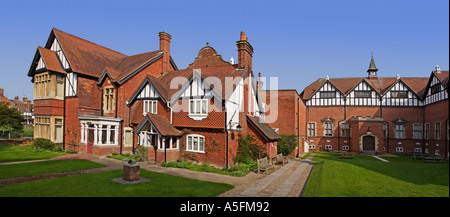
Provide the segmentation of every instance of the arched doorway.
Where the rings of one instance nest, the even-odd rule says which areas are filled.
[[[365,137],[364,135],[362,141],[363,151],[375,151],[375,137],[370,135],[366,135]]]

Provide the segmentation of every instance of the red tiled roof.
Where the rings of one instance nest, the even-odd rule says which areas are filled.
[[[281,138],[270,126],[270,125],[262,121],[261,121],[259,117],[255,116],[246,115],[247,117],[247,118],[253,127],[254,126],[257,130],[257,131],[261,133],[261,135],[267,139],[272,141],[274,140],[281,139]]]
[[[147,113],[146,117],[142,120],[136,128],[135,132],[140,132],[144,126],[148,123],[151,123],[157,130],[162,136],[180,136],[182,135],[180,131],[176,130],[170,123],[166,117],[160,115],[149,113]]]
[[[53,51],[42,47],[38,47],[38,50],[42,59],[43,59],[45,66],[47,70],[53,71],[61,73],[65,73],[64,69],[62,68],[57,55],[56,52]]]
[[[71,67],[72,71],[88,75],[99,78],[106,66],[116,66],[127,56],[123,54],[104,47],[86,40],[64,32],[53,27],[52,31],[58,40],[65,55]]]
[[[393,77],[385,77],[369,78],[362,77],[358,78],[328,78],[329,82],[333,85],[340,91],[344,94],[348,94],[353,88],[363,80],[367,82],[377,92],[382,95],[386,93],[397,81],[397,78]],[[421,78],[422,77],[411,78],[405,77],[407,78],[400,78],[403,82],[411,88],[418,96],[422,97],[424,93],[428,80],[429,79],[425,77]],[[304,89],[303,94],[303,99],[309,99],[328,79],[320,78],[314,82]]]

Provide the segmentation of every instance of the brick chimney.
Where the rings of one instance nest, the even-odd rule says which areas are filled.
[[[4,90],[1,86],[0,89],[0,96],[4,96]]]
[[[236,42],[236,44],[238,48],[238,68],[243,68],[248,67],[250,70],[251,73],[252,65],[252,60],[253,48],[248,41],[248,37],[246,35],[243,31],[241,31],[240,36],[240,40]]]
[[[161,32],[159,33],[160,43],[160,50],[164,52],[163,57],[163,65],[162,72],[166,72],[170,70],[171,70],[170,65],[170,51],[171,35],[165,32]]]

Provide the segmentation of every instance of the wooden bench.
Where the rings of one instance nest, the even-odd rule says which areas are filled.
[[[267,158],[263,158],[261,159],[257,159],[258,167],[258,173],[261,173],[259,172],[264,171],[264,173],[266,173],[268,169],[274,169],[274,165],[270,165]]]
[[[423,157],[424,160],[428,162],[432,161],[439,162],[443,162],[444,159],[443,158],[435,157]]]
[[[429,155],[425,155],[420,153],[413,153],[413,157],[415,160],[420,159],[425,159],[423,158],[428,156]]]
[[[280,164],[288,163],[288,159],[285,155],[284,157],[281,153],[277,155],[276,157],[276,161],[279,165]]]
[[[342,152],[341,157],[342,158],[354,158],[354,154],[352,153]]]

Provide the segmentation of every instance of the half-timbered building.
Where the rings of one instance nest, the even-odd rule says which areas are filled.
[[[378,77],[376,67],[372,56],[367,77],[351,78],[322,78],[317,80],[310,85],[300,94],[306,105],[305,113],[306,117],[305,126],[306,141],[310,151],[329,151],[333,150],[366,153],[393,153],[420,152],[442,157],[448,157],[448,136],[449,132],[448,119],[449,106],[448,93],[448,71],[441,71],[438,66],[429,78],[425,77]]]

